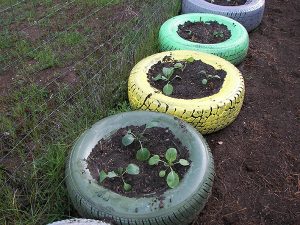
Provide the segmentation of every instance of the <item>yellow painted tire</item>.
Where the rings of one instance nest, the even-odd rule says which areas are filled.
[[[178,50],[159,53],[148,57],[139,62],[133,69],[130,75],[128,83],[128,94],[130,105],[135,109],[148,110],[166,113],[181,118],[195,127],[203,134],[211,133],[221,129],[233,122],[240,112],[243,102],[245,90],[243,77],[238,69],[233,65],[220,57],[205,53],[183,50]],[[181,99],[170,97],[165,95],[159,90],[151,86],[149,82],[148,83],[147,73],[151,66],[163,59],[167,55],[171,55],[171,57],[177,60],[184,60],[190,57],[197,59],[201,59],[203,62],[212,66],[216,69],[224,69],[227,73],[223,85],[218,93],[207,97],[195,99]]]

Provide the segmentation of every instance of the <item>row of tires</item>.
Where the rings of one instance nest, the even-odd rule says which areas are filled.
[[[102,225],[126,224],[133,225],[184,225],[190,223],[193,219],[203,208],[211,192],[214,176],[214,166],[212,154],[205,140],[200,133],[205,134],[214,132],[223,128],[233,122],[240,112],[243,102],[245,91],[244,80],[239,70],[234,66],[240,63],[246,57],[249,45],[248,32],[258,26],[262,18],[264,7],[264,0],[247,0],[244,5],[233,7],[220,6],[211,4],[204,0],[183,0],[183,13],[188,13],[170,19],[163,24],[159,33],[159,41],[162,52],[148,57],[139,62],[132,70],[128,82],[128,94],[130,105],[134,109],[154,112],[133,112],[120,114],[103,119],[97,123],[80,137],[72,149],[66,168],[66,176],[67,186],[71,200],[82,217],[96,219],[105,219],[108,223],[95,220],[85,219],[78,219],[56,222],[51,225],[77,224]],[[155,207],[155,197],[131,198],[122,196],[100,186],[91,176],[86,166],[85,160],[99,140],[112,132],[129,125],[142,125],[154,119],[161,121],[160,125],[169,127],[172,132],[179,134],[177,138],[191,148],[191,160],[193,165],[179,186],[164,194],[165,208]],[[179,99],[164,95],[161,91],[151,86],[147,76],[149,69],[167,56],[171,56],[175,60],[181,61],[192,57],[196,60],[200,60],[216,69],[223,69],[226,73],[225,80],[219,92],[207,97],[196,99]],[[231,37],[226,41],[216,44],[202,44],[188,41],[182,38],[177,34],[178,26],[188,21],[195,22],[212,20],[225,25],[231,32]],[[200,14],[194,12],[207,12]],[[177,117],[185,121],[178,120]],[[207,13],[220,14],[215,15]]]

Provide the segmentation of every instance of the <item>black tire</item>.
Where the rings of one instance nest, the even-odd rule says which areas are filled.
[[[255,29],[261,22],[263,17],[265,5],[265,0],[247,0],[244,5],[236,6],[222,6],[210,3],[203,0],[183,0],[182,11],[183,14],[190,13],[211,13],[226,16],[231,18],[239,22],[249,31]]]
[[[71,200],[81,216],[94,219],[109,218],[113,220],[120,225],[184,225],[190,223],[204,207],[210,194],[214,176],[214,167],[211,153],[203,137],[191,126],[182,121],[177,118],[161,113],[136,111],[134,112],[124,113],[109,117],[102,120],[97,123],[89,130],[84,133],[76,143],[71,153],[66,168],[66,179],[67,187]],[[187,173],[176,188],[167,191],[163,194],[164,200],[158,200],[157,196],[150,196],[138,198],[131,198],[122,196],[100,186],[91,176],[87,169],[85,160],[94,146],[101,139],[121,128],[130,125],[140,126],[154,120],[159,121],[159,126],[164,127],[168,127],[181,142],[189,149],[190,153],[191,166]],[[163,208],[159,207],[161,201],[165,204]]]

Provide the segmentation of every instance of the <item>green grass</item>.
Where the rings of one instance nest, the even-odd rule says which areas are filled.
[[[13,41],[12,55],[24,56],[19,66],[15,67],[17,75],[15,85],[8,97],[0,98],[0,130],[0,135],[5,135],[1,144],[0,161],[0,224],[44,224],[57,220],[74,216],[74,210],[69,200],[64,182],[64,168],[67,156],[79,135],[97,121],[106,116],[131,110],[127,100],[127,80],[131,69],[139,60],[158,51],[157,35],[159,26],[167,19],[178,13],[179,5],[177,0],[166,2],[162,0],[156,2],[139,0],[122,3],[114,2],[119,4],[131,5],[134,10],[141,13],[127,21],[122,20],[118,25],[109,26],[95,34],[91,34],[94,30],[84,23],[73,30],[66,32],[59,31],[57,38],[36,51],[29,53],[33,48],[44,42],[33,42],[21,38]],[[76,70],[76,75],[80,83],[73,85],[56,80],[50,87],[34,83],[32,78],[38,73],[51,70],[55,71],[70,65],[74,66]],[[28,69],[27,60],[37,60],[38,68]],[[121,32],[115,38],[106,43],[106,37],[117,32]],[[108,1],[88,1],[92,4],[101,5]],[[96,47],[102,45],[100,49],[89,55]]]

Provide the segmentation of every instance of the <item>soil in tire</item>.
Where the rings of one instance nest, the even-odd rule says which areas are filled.
[[[204,0],[207,2],[218,5],[225,6],[236,6],[243,5],[248,1],[246,0]]]
[[[133,163],[139,166],[140,172],[138,175],[124,175],[124,180],[132,186],[132,190],[126,192],[123,188],[123,184],[122,179],[118,177],[109,179],[107,177],[100,185],[115,192],[128,197],[159,196],[169,189],[166,182],[166,177],[159,177],[159,171],[167,169],[162,162],[155,166],[150,166],[147,161],[141,162],[136,159],[136,152],[140,149],[140,145],[138,141],[135,141],[130,145],[126,147],[122,144],[122,137],[126,134],[129,129],[135,134],[141,134],[145,128],[145,126],[129,126],[118,130],[108,138],[100,140],[91,152],[87,159],[87,166],[93,178],[99,182],[99,173],[102,169],[106,172],[114,171],[121,167],[126,168],[128,164]],[[178,160],[182,158],[188,160],[189,158],[189,152],[174,135],[169,129],[165,128],[154,127],[146,129],[142,139],[143,147],[148,149],[152,155],[159,155],[161,159],[164,159],[166,150],[171,147],[176,148],[178,154],[177,157]],[[189,168],[189,166],[180,166],[179,164],[175,164],[173,168],[179,176],[180,180],[182,179]],[[166,174],[170,173],[169,168],[166,172]]]
[[[184,65],[184,69],[175,69],[171,79],[171,84],[173,87],[173,92],[170,97],[185,99],[193,99],[206,97],[218,93],[222,86],[227,73],[223,69],[217,70],[212,66],[205,63],[200,60],[196,60],[192,62],[174,60],[169,57],[164,57],[164,59],[153,65],[149,70],[147,74],[148,80],[151,86],[161,91],[166,84],[166,81],[161,80],[155,81],[154,79],[158,74],[162,74],[163,67],[172,68],[176,63],[180,63]],[[204,79],[208,81],[205,85],[203,82]]]
[[[177,32],[179,36],[186,40],[193,42],[204,44],[214,44],[223,42],[227,40],[231,37],[231,32],[227,27],[226,25],[218,23],[217,21],[212,21],[202,22],[204,21],[194,22],[188,21],[183,24],[178,26],[178,30]]]

